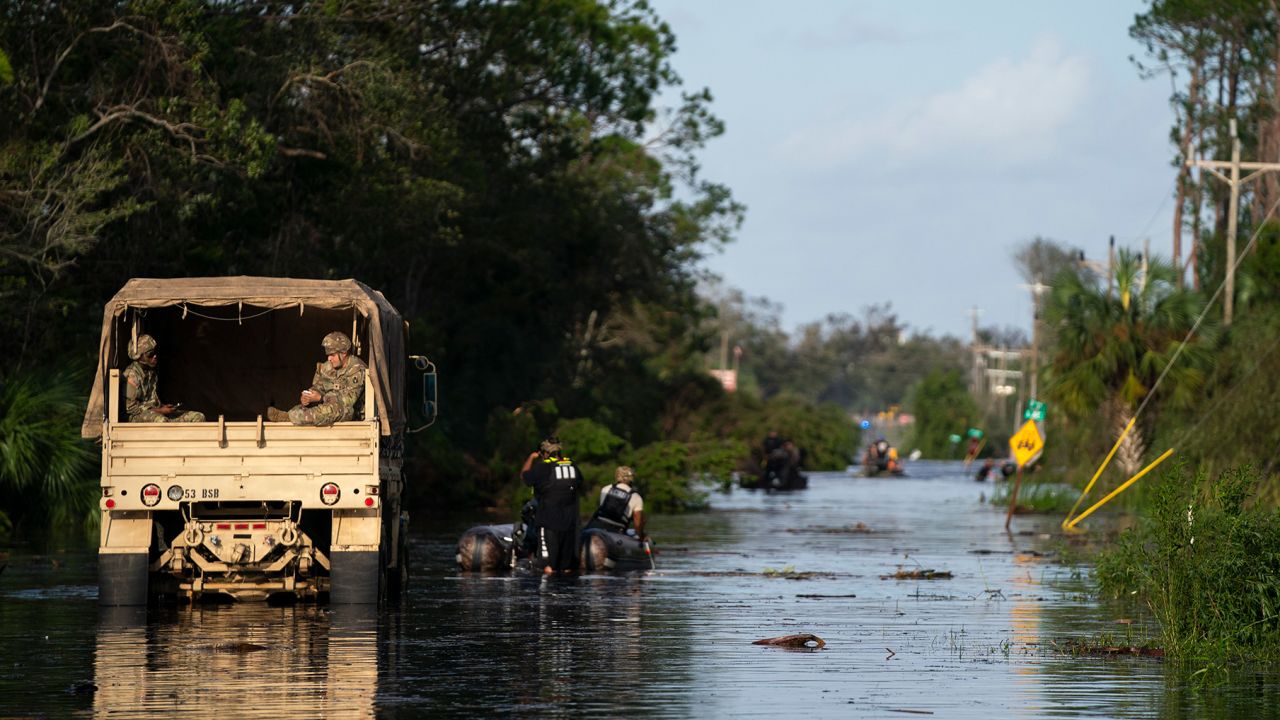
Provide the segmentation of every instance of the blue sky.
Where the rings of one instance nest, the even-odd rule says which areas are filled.
[[[968,337],[970,307],[982,308],[981,324],[1030,328],[1030,301],[1010,258],[1019,243],[1040,234],[1081,247],[1093,258],[1105,257],[1108,235],[1137,248],[1149,236],[1155,253],[1169,255],[1173,181],[1168,76],[1142,80],[1128,57],[1144,53],[1127,29],[1144,4],[1131,0],[986,2],[797,0],[787,3],[746,0],[653,0],[652,5],[678,36],[674,66],[689,89],[709,87],[728,130],[701,154],[704,177],[729,185],[748,213],[737,240],[706,264],[729,285],[783,304],[786,328],[840,311],[857,314],[868,304],[888,302],[913,330]]]

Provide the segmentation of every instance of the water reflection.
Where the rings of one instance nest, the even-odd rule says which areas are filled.
[[[311,717],[372,717],[378,684],[378,616],[374,610],[342,608],[330,612],[313,606],[279,607],[248,605],[196,606],[166,612],[132,608],[104,609],[100,615],[94,659],[94,679],[97,686],[93,704],[95,716],[209,716],[214,709],[233,709],[236,716],[274,718],[284,714]]]
[[[406,644],[406,672],[398,678],[399,697],[382,704],[381,711],[393,715],[419,712],[475,714],[479,695],[486,713],[566,717],[589,711],[606,714],[621,712],[675,716],[688,715],[689,704],[677,697],[657,709],[652,699],[687,681],[678,658],[689,653],[687,634],[676,630],[684,625],[685,604],[678,600],[654,606],[645,576],[589,577],[573,580],[527,577],[457,576],[414,595],[403,621],[414,628],[414,639]],[[661,689],[643,679],[653,669],[662,680]]]

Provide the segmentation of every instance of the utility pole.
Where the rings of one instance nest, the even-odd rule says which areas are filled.
[[[1030,400],[1038,400],[1038,339],[1040,320],[1040,311],[1039,307],[1040,297],[1043,293],[1051,288],[1037,280],[1034,284],[1020,286],[1031,291],[1033,303],[1033,319],[1032,336],[1030,352]]]
[[[976,396],[983,391],[984,370],[985,366],[981,361],[981,350],[978,332],[978,318],[981,310],[976,305],[971,308],[971,351],[973,366],[971,382],[971,393]]]
[[[1109,245],[1107,271],[1108,293],[1108,299],[1112,298],[1115,275],[1114,271],[1115,257],[1115,238],[1113,234],[1109,240]]]
[[[1240,142],[1238,137],[1236,119],[1229,120],[1229,131],[1232,142],[1231,161],[1208,160],[1188,158],[1185,165],[1206,170],[1227,184],[1230,190],[1228,217],[1226,271],[1224,307],[1224,326],[1230,326],[1232,322],[1234,302],[1234,279],[1236,259],[1236,240],[1239,194],[1240,186],[1258,177],[1266,172],[1280,170],[1280,163],[1258,162],[1240,162]],[[1242,178],[1240,174],[1240,170],[1254,170],[1250,174]],[[1230,174],[1225,174],[1220,170],[1227,170]]]

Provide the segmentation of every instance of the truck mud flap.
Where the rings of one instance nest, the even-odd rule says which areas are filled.
[[[148,596],[148,557],[146,553],[100,553],[98,557],[99,592],[99,604],[103,606],[142,606],[147,604]]]
[[[379,582],[380,560],[378,551],[363,551],[359,552],[333,552],[329,555],[331,564],[330,579],[330,604],[377,604],[379,597]]]

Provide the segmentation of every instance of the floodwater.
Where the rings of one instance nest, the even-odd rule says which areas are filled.
[[[1003,511],[980,502],[992,486],[967,479],[958,463],[917,462],[907,478],[867,479],[840,473],[813,474],[809,490],[775,495],[741,491],[712,497],[712,512],[651,519],[651,531],[659,546],[656,572],[557,580],[461,575],[452,568],[453,543],[469,521],[414,528],[414,580],[404,608],[378,610],[310,606],[216,605],[107,612],[97,608],[92,548],[49,556],[13,550],[0,577],[0,717],[422,717],[426,716],[897,717],[931,714],[947,718],[1040,717],[1245,717],[1280,707],[1280,677],[1254,669],[1231,669],[1208,685],[1190,669],[1154,658],[1073,656],[1058,649],[1064,640],[1112,637],[1118,644],[1152,629],[1133,608],[1101,605],[1088,596],[1082,570],[1060,563],[1057,517],[1015,517],[1013,534],[1003,532]],[[805,652],[753,645],[754,639],[809,632],[826,640],[824,649]],[[930,580],[883,579],[896,572],[931,569],[953,577]]]

